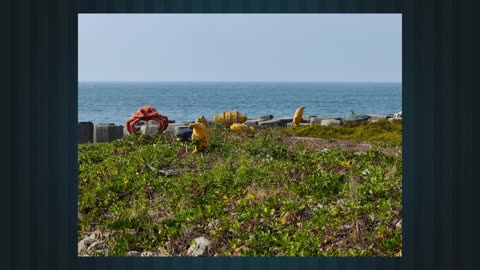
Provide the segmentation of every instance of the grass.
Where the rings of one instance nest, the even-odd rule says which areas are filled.
[[[341,126],[319,126],[321,125],[308,126],[300,128],[290,128],[285,130],[286,133],[298,136],[331,139],[346,139],[364,142],[377,143],[396,146],[397,145],[401,145],[402,141],[402,122],[400,121],[389,122],[385,120],[381,120],[377,122],[365,122],[357,124],[353,123],[349,123]]]
[[[399,143],[395,133],[402,129],[400,124],[387,122],[377,126],[363,126],[336,128],[313,127],[293,129],[269,128],[260,130],[253,136],[234,134],[220,127],[213,127],[211,151],[201,156],[185,152],[185,146],[169,134],[158,134],[154,136],[130,136],[108,143],[79,145],[79,212],[84,216],[78,223],[79,239],[95,230],[109,233],[108,256],[125,256],[128,251],[155,251],[160,248],[170,256],[184,255],[191,241],[197,237],[204,236],[211,240],[209,256],[393,256],[402,248],[402,231],[394,225],[401,217],[402,155],[385,155],[376,146],[364,153],[356,153],[334,149],[322,152],[313,150],[303,143],[288,147],[283,140],[292,134],[330,138],[367,139],[366,134],[379,134],[370,130],[382,130],[384,135],[375,137],[375,141],[390,144]],[[159,169],[171,169],[181,172],[176,177],[166,177],[158,174]]]

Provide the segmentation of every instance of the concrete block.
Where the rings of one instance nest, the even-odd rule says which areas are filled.
[[[78,125],[78,144],[91,143],[93,143],[93,140],[94,126],[92,122],[79,122]]]
[[[336,119],[323,119],[320,124],[323,126],[339,126],[343,123],[340,120]]]
[[[123,136],[123,126],[119,126],[112,124],[99,124],[95,126],[94,131],[93,139],[95,143],[108,142],[118,139],[122,138]]]
[[[262,120],[264,121],[273,119],[273,115],[261,115],[263,116],[259,116],[254,119],[255,120]]]

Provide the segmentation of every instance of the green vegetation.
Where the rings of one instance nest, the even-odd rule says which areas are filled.
[[[308,126],[300,128],[290,128],[285,130],[286,133],[298,136],[331,139],[344,139],[385,144],[390,145],[401,145],[402,141],[402,122],[400,121],[389,122],[385,120],[381,120],[377,122],[365,122],[357,124],[350,123],[340,126],[319,126],[321,125]]]
[[[95,230],[110,233],[108,244],[109,256],[125,256],[128,251],[154,251],[160,249],[172,256],[184,255],[192,240],[202,235],[211,240],[209,256],[393,256],[402,248],[402,231],[394,225],[401,217],[402,192],[402,165],[401,154],[388,155],[383,153],[378,145],[363,153],[355,153],[338,149],[317,151],[302,143],[289,144],[285,141],[290,134],[331,138],[367,139],[367,134],[376,134],[375,141],[393,143],[402,125],[385,122],[375,126],[375,132],[364,124],[342,133],[341,128],[316,127],[292,129],[270,128],[260,130],[253,136],[234,134],[220,127],[212,127],[212,143],[210,152],[202,155],[191,155],[193,148],[190,144],[187,154],[184,144],[176,141],[173,135],[161,134],[150,137],[141,135],[131,136],[109,143],[79,145],[79,212],[84,216],[78,223],[79,239]],[[162,176],[157,172],[162,169],[178,171],[178,175],[171,177]]]

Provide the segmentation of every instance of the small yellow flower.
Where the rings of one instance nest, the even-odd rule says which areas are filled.
[[[255,196],[253,194],[249,193],[248,193],[246,197],[247,200],[254,200],[255,198]]]

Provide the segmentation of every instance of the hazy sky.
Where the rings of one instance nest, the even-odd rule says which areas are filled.
[[[402,77],[402,55],[401,14],[90,14],[79,14],[78,19],[79,30],[78,45],[79,81],[357,81],[391,81],[400,82]]]

